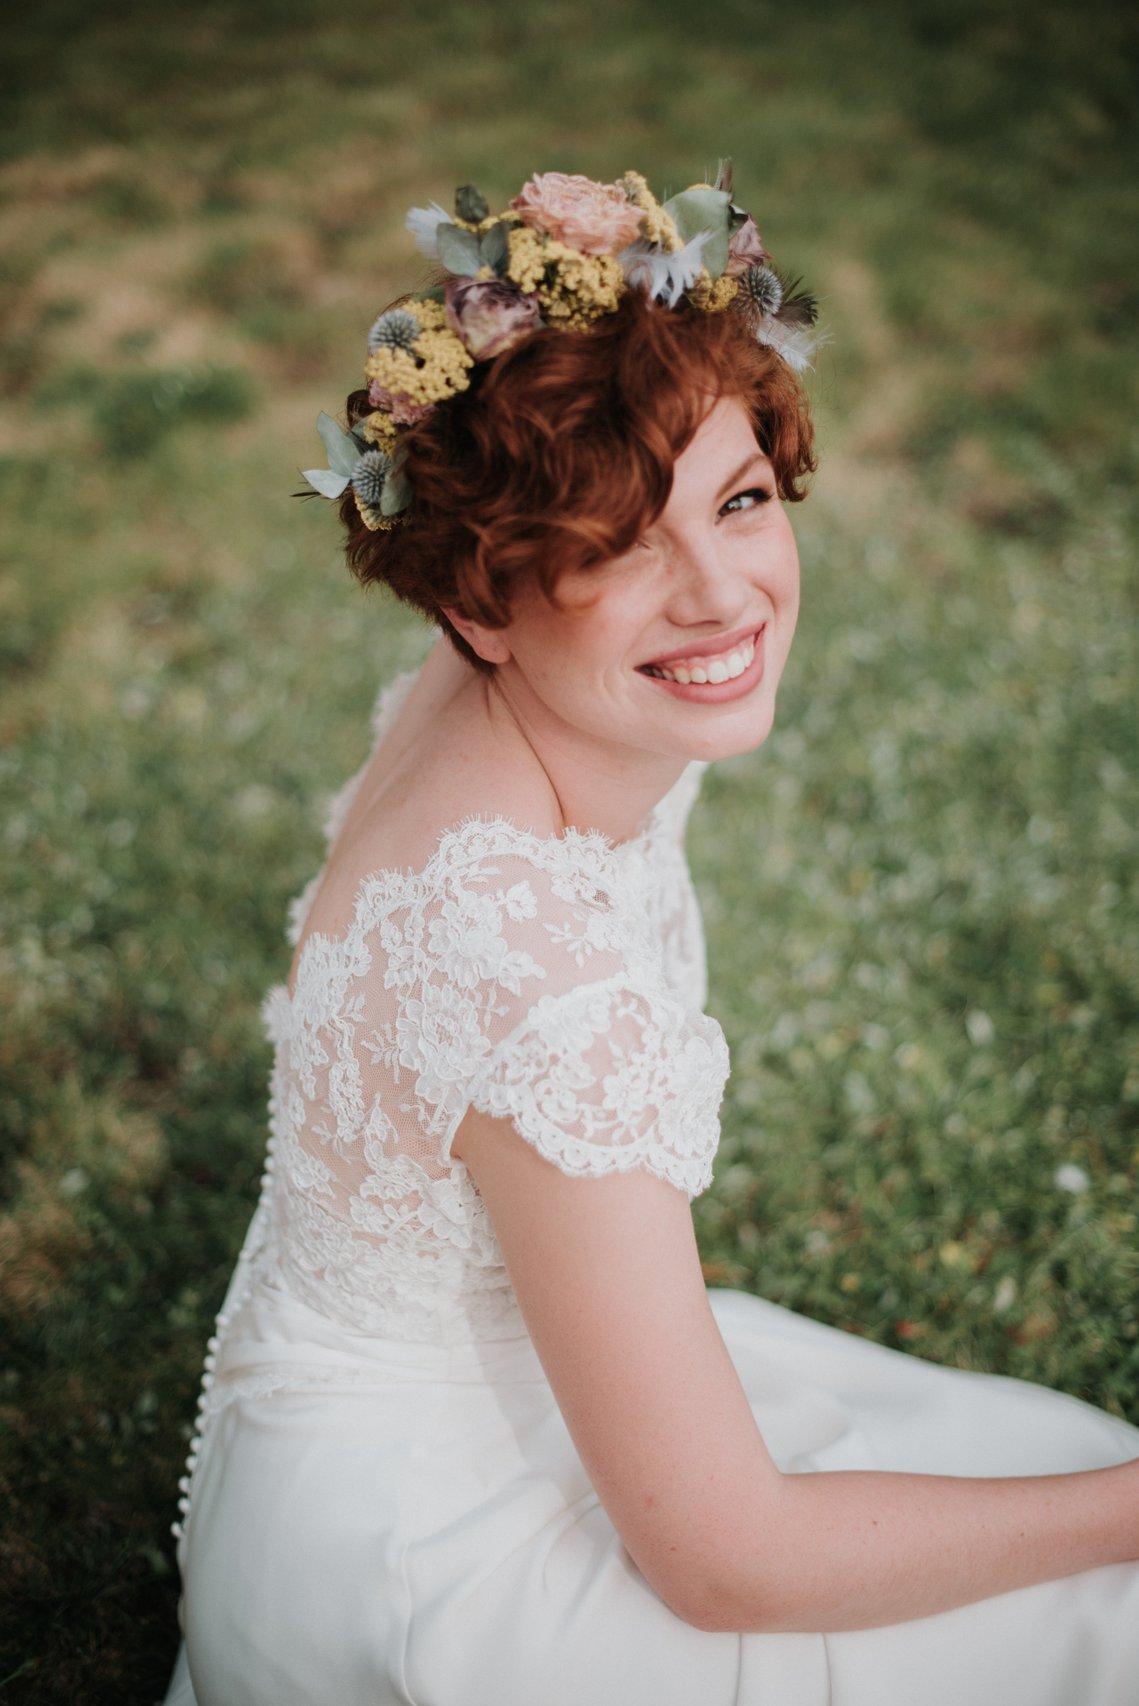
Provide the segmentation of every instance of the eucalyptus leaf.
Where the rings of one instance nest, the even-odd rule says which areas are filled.
[[[383,483],[380,499],[380,513],[387,516],[398,513],[407,507],[411,499],[411,487],[407,477],[401,467],[389,472]]]
[[[509,257],[509,250],[506,229],[502,224],[495,224],[482,234],[479,245],[480,264],[489,265],[500,277],[505,271]]]
[[[664,203],[664,211],[670,215],[684,240],[688,241],[701,230],[727,226],[730,198],[726,192],[717,190],[705,185],[696,185],[677,194]]]
[[[701,261],[713,280],[718,279],[726,268],[729,255],[729,238],[726,231],[715,231],[701,251]]]
[[[480,264],[479,242],[476,235],[453,224],[441,221],[436,228],[439,258],[448,271],[459,276],[469,276],[476,273]]]
[[[302,477],[321,495],[328,498],[338,498],[349,484],[349,476],[334,472],[330,469],[315,469],[302,472]]]
[[[328,453],[329,466],[334,472],[350,476],[359,460],[360,452],[355,439],[343,430],[332,417],[322,410],[317,418],[316,426]]]
[[[489,205],[485,197],[472,183],[458,187],[456,194],[455,212],[458,217],[472,223],[479,223],[487,217],[489,212]]]
[[[730,198],[727,192],[699,184],[681,192],[664,203],[664,211],[670,215],[685,243],[705,230],[712,231],[711,236],[701,251],[701,261],[713,279],[718,278],[727,266],[730,222]]]

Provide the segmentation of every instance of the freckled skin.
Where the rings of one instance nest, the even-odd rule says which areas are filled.
[[[787,510],[775,493],[773,466],[759,451],[746,410],[737,398],[720,398],[675,464],[673,483],[665,508],[637,546],[595,569],[563,578],[558,588],[567,608],[559,613],[532,587],[519,598],[507,629],[487,629],[448,607],[445,613],[479,654],[497,666],[493,683],[481,677],[473,685],[469,712],[494,724],[502,753],[518,735],[552,786],[566,821],[622,839],[634,830],[692,760],[714,761],[756,749],[767,738],[773,722],[776,694],[798,620],[799,558]],[[719,704],[697,703],[669,693],[636,668],[655,657],[748,625],[766,622],[763,676],[753,691]],[[720,489],[749,458],[758,459],[725,489]],[[767,502],[743,494],[758,488],[769,494]]]

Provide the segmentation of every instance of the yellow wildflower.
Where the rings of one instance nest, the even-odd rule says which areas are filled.
[[[615,310],[625,287],[624,273],[616,255],[591,256],[524,225],[510,232],[507,276],[524,291],[536,294],[546,323],[562,329],[582,329],[601,315]],[[552,265],[555,277],[547,283],[546,270]]]
[[[586,326],[598,317],[615,310],[626,287],[623,270],[617,258],[611,255],[590,256],[558,243],[549,243],[546,257],[555,261],[558,269],[551,285],[540,284],[537,293],[544,315],[550,323],[575,328]]]
[[[377,410],[357,422],[357,430],[371,443],[390,453],[394,450],[398,435],[398,429],[389,412]]]
[[[468,371],[474,364],[474,359],[461,340],[448,326],[443,305],[428,299],[415,302],[414,311],[423,328],[413,341],[411,349],[382,347],[370,353],[365,363],[365,377],[376,380],[385,389],[399,393],[417,404],[429,405],[449,398],[469,387]]]
[[[673,252],[683,247],[684,243],[672,218],[656,199],[642,174],[629,170],[618,180],[631,201],[644,211],[645,217],[642,223],[642,235],[647,242],[660,245],[668,252]]]
[[[739,278],[725,275],[713,280],[706,268],[702,268],[697,280],[688,289],[686,294],[695,306],[709,312],[715,312],[727,307],[739,292]]]
[[[379,510],[363,503],[354,491],[357,510],[369,531],[391,531],[404,523],[406,517],[401,513],[391,516],[386,516]]]
[[[508,258],[506,275],[525,292],[533,292],[543,279],[545,263],[542,236],[534,229],[521,225],[508,233]]]

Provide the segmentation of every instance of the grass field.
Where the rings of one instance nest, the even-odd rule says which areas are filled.
[[[791,511],[803,567],[803,610],[770,741],[708,773],[688,845],[706,916],[712,994],[734,1058],[716,1184],[695,1206],[705,1274],[923,1357],[1047,1382],[1139,1422],[1139,959],[1136,936],[1136,247],[1134,34],[1115,5],[897,4],[601,4],[332,8],[230,1],[177,9],[41,4],[6,39],[21,85],[0,146],[1,522],[10,569],[0,584],[0,800],[3,806],[0,1303],[8,1343],[0,1377],[0,1485],[9,1513],[0,1543],[0,1695],[15,1702],[158,1701],[176,1649],[173,1519],[205,1344],[254,1201],[262,1162],[269,1060],[257,1003],[288,966],[284,908],[319,863],[324,799],[363,757],[377,685],[425,647],[414,619],[347,576],[331,506],[289,498],[316,454],[315,413],[343,405],[374,313],[419,275],[404,211],[474,180],[497,207],[537,168],[612,177],[633,165],[670,193],[735,158],[735,189],[779,259],[817,292],[833,335],[812,378],[821,465],[810,500]]]

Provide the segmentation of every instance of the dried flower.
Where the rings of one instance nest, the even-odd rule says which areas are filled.
[[[410,349],[380,348],[370,353],[365,363],[365,376],[397,400],[401,413],[406,415],[408,406],[430,405],[467,389],[474,359],[448,324],[443,304],[427,299],[416,299],[415,310],[421,328]],[[393,404],[393,418],[398,418]]]
[[[671,215],[658,202],[642,174],[631,170],[624,173],[618,184],[632,203],[641,210],[640,236],[647,244],[661,247],[670,251],[678,250],[685,246]]]
[[[727,265],[724,270],[726,276],[737,277],[747,272],[750,267],[761,265],[767,258],[767,253],[753,218],[750,214],[729,240]]]
[[[587,255],[600,256],[622,248],[633,242],[641,231],[642,214],[619,184],[601,184],[580,174],[549,172],[534,175],[508,205],[517,210],[526,224]]]
[[[375,408],[385,410],[396,425],[410,425],[430,414],[434,404],[415,404],[406,395],[389,390],[374,380],[368,386],[368,398]]]
[[[538,296],[520,291],[513,283],[456,278],[448,281],[445,290],[445,309],[448,322],[476,360],[488,360],[512,347],[542,323]]]
[[[411,349],[415,339],[421,329],[419,320],[414,313],[406,309],[396,308],[388,310],[377,318],[369,332],[367,345],[369,352],[382,347]]]
[[[752,305],[762,313],[774,315],[778,312],[783,298],[783,288],[778,276],[769,265],[754,265],[748,267],[741,276],[741,290]]]
[[[379,507],[384,484],[392,466],[392,458],[385,450],[371,449],[362,454],[351,476],[351,482],[360,501],[368,507]]]

